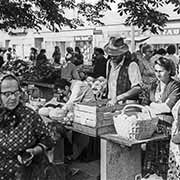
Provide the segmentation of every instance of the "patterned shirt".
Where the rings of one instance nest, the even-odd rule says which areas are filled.
[[[0,180],[14,180],[15,178],[15,173],[19,170],[20,166],[19,161],[18,163],[17,157],[20,153],[24,152],[26,149],[35,147],[37,144],[41,144],[47,147],[48,148],[52,147],[53,143],[52,139],[51,138],[49,129],[47,127],[43,121],[37,113],[27,107],[26,107],[21,104],[20,104],[12,111],[8,110],[1,114],[0,129]]]

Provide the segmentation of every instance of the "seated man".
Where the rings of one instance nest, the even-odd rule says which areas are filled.
[[[132,60],[130,52],[127,44],[125,44],[123,38],[117,38],[113,37],[112,39],[111,37],[109,43],[105,45],[104,49],[107,54],[109,58],[108,62],[107,63],[107,69],[106,73],[108,84],[107,82],[108,88],[108,99],[110,99],[106,105],[111,106],[115,104],[119,101],[123,102],[127,102],[127,100],[131,100],[135,103],[138,99],[138,95],[141,89],[140,86],[141,80],[141,76],[139,68],[136,62]]]
[[[95,101],[95,98],[92,90],[86,81],[82,81],[78,80],[72,82],[70,87],[70,83],[64,79],[60,79],[62,80],[54,87],[57,87],[59,93],[61,93],[63,98],[66,102],[62,109],[66,111],[70,111],[72,109],[73,103]],[[73,153],[70,157],[69,155],[69,160],[78,158],[84,149],[85,148],[88,146],[89,142],[89,136],[84,135],[79,133],[73,132],[73,134],[72,135],[72,131],[67,131],[65,137],[67,137],[70,143],[71,141],[73,145]],[[69,148],[65,149],[65,155],[67,154],[66,151],[69,151]],[[72,137],[73,135],[73,139],[72,141]],[[66,144],[65,147],[67,147]]]
[[[95,101],[95,98],[92,89],[91,89],[86,81],[75,80],[70,83],[66,80],[65,79],[61,79],[55,86],[55,87],[61,95],[62,100],[66,103],[65,104],[63,107],[64,110],[67,111],[71,110],[72,107],[74,103],[80,102],[84,102]]]

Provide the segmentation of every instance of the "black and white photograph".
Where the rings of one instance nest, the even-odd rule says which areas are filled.
[[[180,0],[174,0],[0,0],[0,149],[0,180],[180,180]]]

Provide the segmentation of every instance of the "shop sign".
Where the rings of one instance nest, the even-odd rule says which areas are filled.
[[[165,28],[164,31],[160,31],[159,34],[153,34],[149,31],[146,31],[142,33],[140,30],[135,30],[135,32],[134,32],[136,37],[144,35],[147,36],[156,36],[163,35],[161,36],[176,35],[180,35],[180,28]],[[114,36],[130,37],[131,35],[131,31],[129,30],[127,31],[119,31],[111,32],[107,33],[109,34],[109,37]]]
[[[76,36],[74,37],[75,41],[92,41],[93,37],[92,39],[92,36]]]
[[[180,28],[170,28],[168,29],[164,29],[164,31],[159,33],[161,35],[179,35],[180,33]]]

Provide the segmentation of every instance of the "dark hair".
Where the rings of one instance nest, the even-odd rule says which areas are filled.
[[[34,53],[37,53],[37,49],[33,47],[31,47],[31,51],[34,51]]]
[[[3,81],[6,80],[13,80],[17,81],[18,87],[18,88],[21,92],[22,89],[21,88],[19,79],[14,75],[12,74],[5,74],[1,79],[1,85]],[[0,90],[1,92],[1,88],[0,86]]]
[[[161,48],[157,50],[156,53],[157,54],[161,55],[165,55],[166,54],[166,50],[163,48]]]
[[[71,83],[65,79],[60,79],[59,81],[55,83],[55,89],[59,89],[58,88],[65,90],[65,87],[68,86],[70,87],[71,85]]]
[[[11,51],[13,49],[10,47],[9,46],[8,51]]]
[[[76,49],[74,50],[80,54],[81,53],[80,48],[76,46],[75,48]]]
[[[176,52],[176,48],[174,44],[172,44],[168,46],[167,51],[168,54],[175,54]]]
[[[146,44],[142,46],[142,52],[144,53],[149,49],[153,47],[149,44]]]
[[[45,49],[41,49],[40,52],[40,54],[46,53],[46,50]]]
[[[95,47],[94,52],[97,52],[103,55],[104,55],[104,50],[101,48],[96,48]]]
[[[73,53],[73,48],[71,47],[67,47],[66,50],[68,53]]]
[[[176,68],[174,62],[170,59],[162,56],[160,57],[156,60],[154,64],[156,65],[157,64],[161,66],[166,70],[170,72],[170,76],[175,76],[176,74]]]

